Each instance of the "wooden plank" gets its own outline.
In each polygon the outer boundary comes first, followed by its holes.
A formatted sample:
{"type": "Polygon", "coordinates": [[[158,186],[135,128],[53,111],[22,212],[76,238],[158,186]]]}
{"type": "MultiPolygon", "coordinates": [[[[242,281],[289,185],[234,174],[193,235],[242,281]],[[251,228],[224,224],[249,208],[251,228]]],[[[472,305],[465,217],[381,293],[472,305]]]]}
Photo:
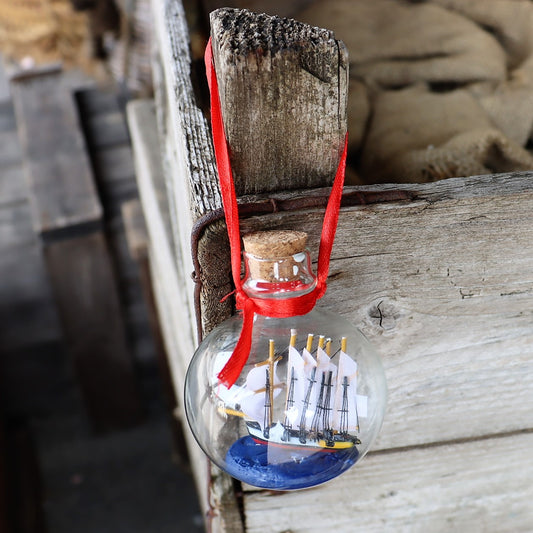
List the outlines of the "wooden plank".
{"type": "Polygon", "coordinates": [[[85,116],[105,115],[116,111],[120,106],[120,102],[115,90],[110,88],[99,88],[84,88],[76,91],[75,96],[78,105],[85,116]]]}
{"type": "Polygon", "coordinates": [[[11,100],[7,100],[3,101],[0,97],[0,132],[9,131],[16,131],[16,124],[13,107],[11,100]]]}
{"type": "Polygon", "coordinates": [[[137,198],[124,203],[121,207],[122,215],[124,222],[126,239],[131,256],[136,260],[141,259],[147,255],[148,245],[148,236],[144,217],[141,204],[137,198]]]}
{"type": "MultiPolygon", "coordinates": [[[[383,356],[390,388],[389,407],[384,427],[371,455],[359,466],[325,486],[307,491],[280,494],[245,487],[242,501],[247,531],[293,532],[332,529],[339,531],[446,531],[451,530],[528,531],[532,522],[530,481],[533,469],[530,453],[533,417],[533,371],[533,283],[530,273],[533,201],[530,173],[475,177],[422,185],[346,188],[347,197],[375,190],[375,204],[343,208],[330,271],[329,288],[320,305],[338,311],[361,327],[383,356]],[[396,189],[407,193],[401,202],[379,201],[396,189]]],[[[187,174],[199,153],[189,150],[189,138],[175,124],[196,124],[198,137],[204,135],[202,123],[192,121],[189,107],[182,105],[183,93],[188,91],[189,63],[178,34],[181,12],[162,1],[154,1],[165,80],[158,103],[168,169],[169,194],[182,219],[174,218],[174,232],[188,232],[189,219],[195,220],[207,205],[187,174]]],[[[311,247],[316,257],[323,210],[312,207],[243,219],[243,231],[284,227],[309,230],[311,247]]],[[[219,221],[205,228],[201,254],[216,256],[218,274],[227,271],[227,257],[220,253],[224,227],[219,221]]],[[[180,267],[166,261],[157,266],[160,299],[172,286],[164,276],[180,267]]],[[[290,194],[272,192],[273,200],[304,199],[326,193],[323,189],[290,194]]],[[[220,297],[213,286],[207,287],[202,304],[202,314],[210,313],[220,297]]],[[[172,327],[177,311],[167,311],[165,337],[179,347],[181,340],[172,327]]],[[[201,261],[202,282],[218,278],[214,268],[210,269],[201,261]]],[[[245,202],[270,200],[264,196],[241,199],[245,202]]],[[[182,375],[177,367],[176,386],[181,388],[182,375]]],[[[187,249],[187,239],[180,238],[182,251],[187,249]]],[[[226,508],[218,508],[223,523],[226,508]]],[[[181,289],[190,296],[189,286],[181,289]]]]}
{"type": "Polygon", "coordinates": [[[13,78],[11,87],[16,114],[20,140],[25,156],[25,163],[31,192],[34,226],[37,233],[49,234],[62,229],[93,224],[101,219],[101,209],[93,181],[91,170],[71,93],[61,81],[61,71],[52,71],[29,77],[13,78]]]}
{"type": "MultiPolygon", "coordinates": [[[[38,241],[31,226],[31,214],[28,202],[22,198],[5,205],[0,205],[0,242],[3,248],[7,251],[14,248],[24,248],[32,245],[37,247],[38,241]]],[[[23,177],[18,173],[13,173],[17,177],[23,177]]],[[[7,175],[12,174],[7,171],[7,175]]],[[[15,193],[15,191],[7,191],[11,192],[15,193]]],[[[16,198],[16,194],[12,195],[16,198]]]]}
{"type": "Polygon", "coordinates": [[[38,343],[57,340],[62,336],[38,239],[33,231],[30,208],[25,195],[25,189],[21,166],[5,167],[0,173],[0,191],[7,203],[0,203],[0,276],[4,281],[0,286],[0,345],[4,351],[29,347],[38,343]]]}
{"type": "MultiPolygon", "coordinates": [[[[134,148],[136,171],[142,205],[150,241],[149,254],[155,297],[172,378],[177,396],[178,405],[183,405],[183,387],[186,369],[196,345],[196,337],[193,327],[193,321],[189,313],[188,294],[183,290],[185,286],[183,270],[179,268],[174,253],[168,203],[158,141],[154,102],[138,100],[128,104],[128,120],[134,148]]],[[[243,530],[231,479],[216,469],[209,470],[207,459],[188,430],[185,434],[201,505],[214,531],[238,532],[243,530]]]]}
{"type": "MultiPolygon", "coordinates": [[[[4,404],[4,413],[11,419],[25,419],[77,412],[83,412],[83,407],[80,392],[76,385],[72,367],[68,359],[63,340],[58,334],[56,340],[45,342],[39,339],[31,344],[29,338],[24,345],[17,348],[10,348],[2,344],[2,351],[0,359],[0,387],[4,404]]],[[[26,326],[27,330],[31,330],[32,325],[29,321],[26,326]]]]}
{"type": "MultiPolygon", "coordinates": [[[[414,200],[343,208],[331,261],[328,291],[319,305],[339,312],[361,328],[383,356],[389,385],[389,401],[384,426],[375,448],[393,448],[533,428],[533,314],[533,282],[530,271],[533,236],[533,190],[529,173],[453,179],[427,185],[389,186],[384,188],[410,189],[414,200]]],[[[317,254],[322,214],[316,209],[296,212],[284,212],[242,220],[242,232],[268,228],[306,228],[310,235],[309,247],[317,254]]],[[[368,188],[346,188],[347,194],[368,188]]]]}
{"type": "MultiPolygon", "coordinates": [[[[0,208],[6,207],[15,204],[21,203],[28,204],[28,199],[27,188],[26,188],[24,171],[22,167],[22,162],[13,161],[6,164],[0,163],[0,208]]],[[[31,220],[28,218],[28,225],[31,229],[31,220]]],[[[0,144],[2,141],[2,136],[0,133],[0,144]]],[[[14,137],[17,134],[13,133],[14,137]]]]}
{"type": "Polygon", "coordinates": [[[8,130],[0,132],[0,160],[3,166],[7,166],[20,164],[22,160],[22,154],[19,140],[17,136],[14,136],[12,131],[8,130]]]}
{"type": "Polygon", "coordinates": [[[2,103],[10,101],[10,92],[8,76],[6,69],[5,61],[2,59],[0,62],[0,102],[2,103]]]}
{"type": "Polygon", "coordinates": [[[335,39],[332,32],[287,19],[234,9],[222,8],[210,14],[214,61],[217,74],[222,111],[237,195],[323,186],[332,182],[342,150],[347,129],[347,103],[348,69],[347,51],[343,43],[335,39]]]}
{"type": "Polygon", "coordinates": [[[21,349],[40,343],[58,341],[62,334],[49,284],[41,250],[34,244],[27,247],[3,248],[0,257],[0,274],[5,281],[0,286],[0,321],[3,325],[0,329],[0,344],[3,350],[21,349]]]}
{"type": "Polygon", "coordinates": [[[345,474],[328,483],[326,487],[282,494],[262,491],[245,494],[245,505],[247,532],[291,533],[309,533],[330,530],[350,532],[427,531],[435,532],[460,531],[510,532],[530,530],[533,519],[531,471],[533,466],[530,451],[533,441],[533,434],[529,433],[490,439],[384,454],[372,454],[345,474]]]}
{"type": "Polygon", "coordinates": [[[102,431],[117,427],[131,425],[139,421],[141,413],[138,392],[131,359],[125,336],[121,308],[105,239],[101,233],[94,233],[86,236],[54,243],[45,248],[45,255],[56,300],[60,314],[69,351],[79,377],[87,408],[95,429],[102,431]]]}
{"type": "Polygon", "coordinates": [[[93,180],[92,172],[71,91],[62,77],[60,70],[46,70],[17,77],[11,81],[19,134],[25,162],[34,229],[43,238],[46,263],[69,352],[74,361],[88,410],[96,430],[104,430],[133,424],[140,419],[140,405],[132,363],[126,339],[116,281],[105,238],[101,231],[102,211],[93,180]]]}

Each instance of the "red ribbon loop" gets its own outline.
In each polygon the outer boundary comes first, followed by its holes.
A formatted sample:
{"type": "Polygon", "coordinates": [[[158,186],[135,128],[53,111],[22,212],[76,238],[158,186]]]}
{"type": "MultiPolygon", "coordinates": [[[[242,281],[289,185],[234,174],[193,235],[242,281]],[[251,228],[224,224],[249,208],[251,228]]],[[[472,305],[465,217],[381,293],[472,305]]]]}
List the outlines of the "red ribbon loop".
{"type": "Polygon", "coordinates": [[[252,339],[253,319],[255,314],[277,318],[284,318],[306,314],[312,310],[317,302],[325,293],[331,253],[336,231],[345,173],[347,150],[347,135],[324,217],[319,252],[317,274],[317,285],[313,291],[301,296],[279,300],[271,298],[252,298],[244,292],[240,276],[241,268],[241,247],[238,208],[226,137],[224,130],[217,80],[213,62],[211,40],[209,40],[205,53],[206,70],[211,100],[211,116],[213,141],[231,253],[232,275],[236,290],[236,305],[243,313],[243,325],[239,339],[231,357],[218,375],[219,380],[229,388],[236,382],[248,358],[252,339]]]}

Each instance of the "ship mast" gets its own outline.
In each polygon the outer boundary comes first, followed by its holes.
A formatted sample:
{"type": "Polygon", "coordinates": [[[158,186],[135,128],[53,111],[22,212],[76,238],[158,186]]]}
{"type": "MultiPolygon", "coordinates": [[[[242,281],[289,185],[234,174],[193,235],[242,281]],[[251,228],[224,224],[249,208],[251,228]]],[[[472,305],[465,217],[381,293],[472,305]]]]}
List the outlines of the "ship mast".
{"type": "Polygon", "coordinates": [[[273,422],[273,411],[274,389],[274,377],[275,351],[275,347],[274,340],[270,338],[269,343],[269,350],[268,367],[270,379],[270,385],[267,391],[269,398],[269,411],[268,415],[269,421],[269,426],[272,426],[273,422]]]}
{"type": "MultiPolygon", "coordinates": [[[[294,369],[293,365],[290,369],[290,377],[288,380],[288,384],[285,405],[285,411],[286,415],[284,421],[285,433],[287,433],[288,429],[292,429],[292,425],[289,419],[288,415],[289,409],[294,406],[294,384],[296,379],[294,369]]],[[[291,329],[290,347],[295,348],[296,344],[297,337],[297,333],[295,329],[291,329]]]]}
{"type": "MultiPolygon", "coordinates": [[[[332,370],[328,371],[327,380],[325,384],[325,396],[324,401],[322,406],[323,410],[323,431],[325,436],[331,434],[332,434],[331,423],[331,419],[330,414],[332,409],[331,406],[332,378],[332,370]]],[[[331,358],[331,348],[332,342],[329,337],[326,342],[326,346],[325,351],[327,356],[331,358]]]]}

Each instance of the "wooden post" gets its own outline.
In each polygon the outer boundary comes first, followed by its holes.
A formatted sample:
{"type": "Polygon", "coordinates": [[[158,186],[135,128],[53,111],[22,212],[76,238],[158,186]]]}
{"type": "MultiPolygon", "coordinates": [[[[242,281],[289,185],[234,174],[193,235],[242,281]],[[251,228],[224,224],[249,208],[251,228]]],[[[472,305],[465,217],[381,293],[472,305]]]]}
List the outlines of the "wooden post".
{"type": "Polygon", "coordinates": [[[89,414],[95,429],[104,430],[131,424],[139,420],[140,406],[130,353],[127,344],[116,282],[103,231],[102,210],[95,186],[72,95],[63,82],[60,69],[48,69],[15,77],[11,81],[18,128],[24,158],[34,229],[43,241],[45,259],[63,328],[68,350],[73,359],[89,414]]]}
{"type": "Polygon", "coordinates": [[[236,9],[225,8],[214,11],[210,16],[213,51],[226,134],[230,148],[232,166],[237,195],[323,186],[331,183],[336,170],[347,129],[348,62],[346,49],[342,42],[335,39],[332,32],[295,21],[236,9]]]}

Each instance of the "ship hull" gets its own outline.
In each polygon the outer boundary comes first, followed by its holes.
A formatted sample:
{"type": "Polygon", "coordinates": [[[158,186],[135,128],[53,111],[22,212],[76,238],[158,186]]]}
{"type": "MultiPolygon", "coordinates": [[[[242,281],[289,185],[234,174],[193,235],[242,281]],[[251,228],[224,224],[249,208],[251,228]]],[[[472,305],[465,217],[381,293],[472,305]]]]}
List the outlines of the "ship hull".
{"type": "Polygon", "coordinates": [[[319,435],[315,439],[308,435],[302,439],[299,431],[289,430],[278,423],[272,426],[268,431],[266,437],[264,431],[255,425],[247,424],[248,431],[253,440],[258,444],[273,446],[289,450],[311,450],[314,452],[333,452],[341,450],[347,450],[353,448],[358,441],[356,438],[348,435],[346,438],[342,435],[336,434],[327,439],[319,435]]]}

